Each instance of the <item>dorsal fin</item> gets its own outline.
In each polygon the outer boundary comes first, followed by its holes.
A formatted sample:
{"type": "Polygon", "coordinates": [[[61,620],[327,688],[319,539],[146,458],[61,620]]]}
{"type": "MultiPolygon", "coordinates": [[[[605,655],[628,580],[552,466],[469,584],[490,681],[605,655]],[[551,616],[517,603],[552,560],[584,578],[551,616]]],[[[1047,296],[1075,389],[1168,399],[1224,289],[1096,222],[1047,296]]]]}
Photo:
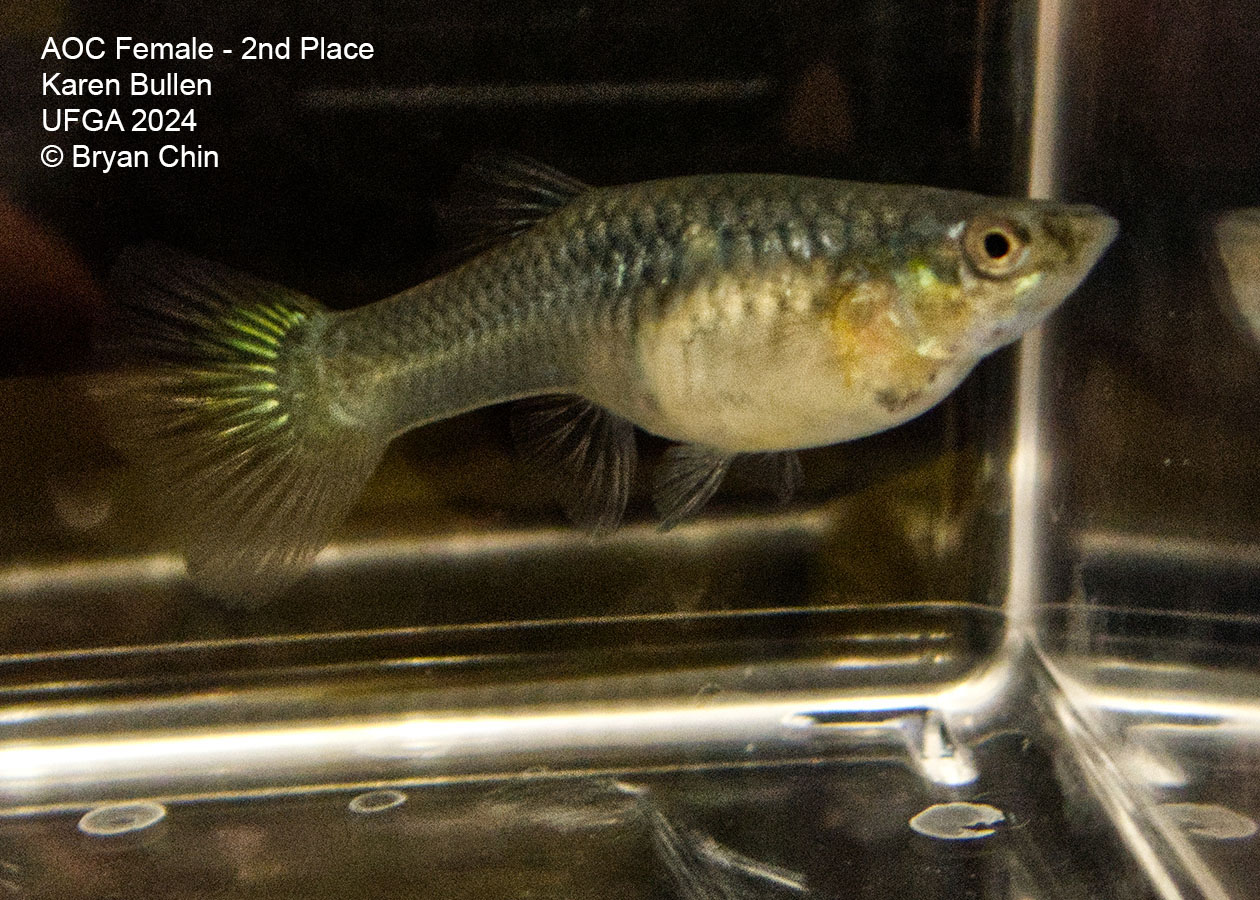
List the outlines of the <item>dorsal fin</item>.
{"type": "Polygon", "coordinates": [[[627,503],[637,463],[637,452],[634,427],[630,422],[583,398],[574,396],[548,396],[521,401],[512,408],[512,431],[518,448],[525,458],[553,488],[565,512],[575,524],[597,534],[610,532],[619,525],[627,503]]]}
{"type": "Polygon", "coordinates": [[[522,233],[591,187],[551,167],[519,154],[494,153],[481,155],[463,167],[452,188],[451,198],[445,206],[444,217],[458,244],[467,251],[478,251],[522,233]]]}
{"type": "Polygon", "coordinates": [[[703,507],[718,489],[735,456],[698,444],[682,444],[669,447],[654,473],[653,486],[653,499],[661,519],[660,530],[668,530],[703,507]]]}

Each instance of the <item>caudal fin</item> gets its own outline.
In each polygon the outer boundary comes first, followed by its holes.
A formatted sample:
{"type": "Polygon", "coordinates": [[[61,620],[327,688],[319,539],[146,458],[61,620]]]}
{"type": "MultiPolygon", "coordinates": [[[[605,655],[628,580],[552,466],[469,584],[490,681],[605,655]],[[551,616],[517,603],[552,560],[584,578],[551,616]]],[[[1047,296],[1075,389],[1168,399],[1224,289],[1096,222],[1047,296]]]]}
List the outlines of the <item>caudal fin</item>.
{"type": "Polygon", "coordinates": [[[240,605],[262,602],[300,577],[354,503],[384,450],[385,437],[339,420],[319,376],[318,341],[327,312],[318,302],[288,289],[166,249],[149,246],[124,252],[111,275],[112,291],[122,309],[100,342],[120,369],[100,378],[95,391],[119,449],[145,467],[153,478],[163,525],[178,534],[192,579],[207,593],[240,605]]]}

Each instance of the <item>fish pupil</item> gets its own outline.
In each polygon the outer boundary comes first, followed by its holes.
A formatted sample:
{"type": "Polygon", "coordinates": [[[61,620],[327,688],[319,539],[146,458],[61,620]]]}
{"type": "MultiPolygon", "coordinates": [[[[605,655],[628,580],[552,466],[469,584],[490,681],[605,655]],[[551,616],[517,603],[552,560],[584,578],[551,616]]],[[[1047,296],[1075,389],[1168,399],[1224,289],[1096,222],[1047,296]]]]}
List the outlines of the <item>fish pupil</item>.
{"type": "Polygon", "coordinates": [[[1002,232],[992,231],[984,235],[983,244],[985,253],[994,261],[1001,260],[1011,251],[1011,242],[1002,232]]]}

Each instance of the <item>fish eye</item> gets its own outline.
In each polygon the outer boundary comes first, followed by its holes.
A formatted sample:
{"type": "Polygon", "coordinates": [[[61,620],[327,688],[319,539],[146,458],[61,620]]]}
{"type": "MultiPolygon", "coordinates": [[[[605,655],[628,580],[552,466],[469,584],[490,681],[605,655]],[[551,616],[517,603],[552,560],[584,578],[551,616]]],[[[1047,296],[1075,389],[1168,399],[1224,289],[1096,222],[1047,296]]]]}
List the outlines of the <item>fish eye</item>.
{"type": "Polygon", "coordinates": [[[996,230],[985,233],[983,238],[984,250],[988,257],[993,260],[999,260],[1006,256],[1011,250],[1011,243],[1004,233],[996,230]]]}
{"type": "Polygon", "coordinates": [[[1005,220],[985,217],[969,223],[963,237],[963,249],[970,263],[980,274],[992,277],[1008,276],[1020,267],[1027,255],[1028,241],[1020,228],[1013,223],[1005,220]]]}

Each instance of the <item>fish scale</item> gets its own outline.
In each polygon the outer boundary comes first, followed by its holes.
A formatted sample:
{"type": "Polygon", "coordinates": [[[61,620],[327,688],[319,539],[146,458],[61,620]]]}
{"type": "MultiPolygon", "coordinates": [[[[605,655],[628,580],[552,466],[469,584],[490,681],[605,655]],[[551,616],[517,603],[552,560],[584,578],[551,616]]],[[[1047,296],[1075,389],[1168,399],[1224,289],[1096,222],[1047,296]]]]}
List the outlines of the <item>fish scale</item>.
{"type": "Polygon", "coordinates": [[[512,426],[531,462],[552,480],[558,501],[573,520],[599,533],[613,529],[623,515],[637,463],[635,427],[674,441],[653,478],[653,498],[666,528],[704,506],[738,456],[756,453],[776,497],[787,498],[800,475],[795,450],[859,438],[900,424],[942,400],[980,359],[1040,321],[1072,292],[1115,235],[1115,222],[1094,207],[998,198],[925,187],[874,185],[781,175],[705,175],[594,189],[538,164],[510,160],[480,164],[469,208],[499,242],[447,274],[365,307],[334,313],[302,295],[204,261],[153,248],[129,252],[115,268],[114,290],[125,310],[110,342],[125,362],[124,372],[99,386],[119,447],[152,469],[177,516],[190,574],[205,590],[233,602],[259,602],[296,580],[348,511],[390,440],[403,431],[487,405],[532,397],[512,426]]]}
{"type": "MultiPolygon", "coordinates": [[[[836,266],[842,265],[845,251],[859,245],[835,225],[850,204],[846,197],[831,197],[830,212],[817,221],[805,220],[801,196],[767,200],[766,191],[792,184],[789,178],[735,180],[713,177],[594,192],[514,244],[494,250],[454,272],[384,302],[400,310],[425,310],[408,340],[405,321],[394,323],[384,309],[370,308],[331,324],[328,334],[364,368],[397,372],[397,393],[415,401],[399,405],[389,426],[398,430],[527,393],[574,390],[580,378],[577,341],[623,342],[628,355],[636,338],[635,321],[678,294],[667,289],[681,280],[689,256],[682,244],[686,218],[718,235],[718,253],[700,263],[700,269],[811,259],[816,245],[830,245],[836,266]],[[451,389],[448,371],[423,352],[425,338],[448,331],[463,334],[469,357],[452,356],[448,339],[438,349],[444,364],[462,372],[476,368],[484,376],[451,389]],[[814,238],[798,253],[777,233],[797,223],[829,238],[814,238]],[[397,329],[398,338],[384,343],[379,335],[397,329]],[[548,364],[530,365],[530,358],[550,360],[548,364]],[[411,363],[393,361],[407,355],[411,363]]],[[[357,368],[344,374],[335,389],[353,392],[352,384],[368,381],[357,368]]],[[[377,403],[375,395],[364,398],[365,407],[377,403]]]]}

